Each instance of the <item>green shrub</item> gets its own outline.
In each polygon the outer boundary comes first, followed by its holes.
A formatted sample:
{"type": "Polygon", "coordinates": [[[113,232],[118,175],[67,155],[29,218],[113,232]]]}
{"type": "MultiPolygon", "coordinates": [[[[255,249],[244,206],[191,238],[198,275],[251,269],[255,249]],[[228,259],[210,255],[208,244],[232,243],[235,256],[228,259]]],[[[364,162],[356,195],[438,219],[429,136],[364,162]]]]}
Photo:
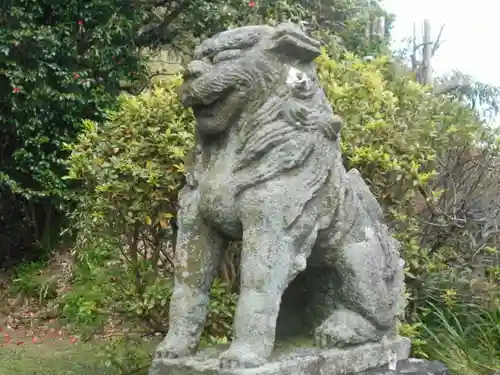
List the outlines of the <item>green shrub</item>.
{"type": "Polygon", "coordinates": [[[487,374],[499,362],[494,360],[494,335],[498,333],[498,323],[488,311],[497,311],[499,305],[500,289],[494,269],[490,269],[491,279],[478,280],[471,276],[471,267],[477,254],[498,253],[498,249],[487,245],[495,240],[495,235],[485,236],[498,218],[497,208],[498,183],[495,179],[494,161],[498,156],[498,139],[478,118],[477,114],[462,103],[445,96],[432,94],[429,88],[422,87],[407,76],[397,76],[392,73],[390,60],[383,57],[367,62],[348,54],[341,62],[333,61],[324,53],[318,60],[318,72],[326,93],[335,110],[345,121],[342,137],[342,150],[346,167],[358,169],[382,204],[390,224],[402,246],[402,254],[406,262],[406,275],[408,299],[407,321],[400,326],[400,332],[413,340],[413,356],[443,360],[458,374],[487,374]],[[477,216],[482,224],[477,225],[469,212],[477,216]],[[435,303],[429,311],[429,301],[435,303]],[[468,217],[467,223],[459,220],[468,217]],[[493,172],[483,173],[490,168],[493,172]]]}
{"type": "Polygon", "coordinates": [[[54,275],[47,275],[44,271],[48,263],[41,261],[36,262],[29,262],[21,264],[15,268],[9,284],[8,292],[14,295],[18,295],[25,298],[31,298],[36,299],[39,303],[43,303],[50,299],[54,299],[57,295],[57,281],[54,277],[54,275]]]}
{"type": "Polygon", "coordinates": [[[0,60],[0,100],[3,110],[0,116],[2,140],[9,142],[9,155],[4,155],[1,167],[1,181],[14,191],[29,197],[33,195],[45,196],[60,195],[66,184],[60,179],[66,173],[62,161],[67,153],[62,148],[62,143],[74,141],[79,131],[77,124],[84,118],[102,120],[105,109],[111,105],[120,91],[119,80],[133,80],[129,72],[142,72],[142,63],[132,42],[138,28],[141,15],[137,13],[132,5],[115,0],[81,1],[43,1],[36,4],[20,0],[2,16],[2,32],[0,36],[0,48],[3,56],[0,60]]]}
{"type": "Polygon", "coordinates": [[[67,178],[81,183],[82,188],[74,198],[79,200],[79,205],[73,216],[80,230],[86,230],[85,235],[91,234],[125,240],[129,258],[137,258],[139,242],[157,261],[162,247],[158,243],[176,212],[177,193],[183,178],[183,158],[193,142],[193,116],[180,105],[175,90],[179,83],[178,79],[166,82],[165,87],[157,87],[136,97],[126,94],[121,95],[118,109],[109,113],[106,121],[100,124],[88,120],[84,122],[85,130],[79,137],[77,144],[71,146],[72,153],[68,164],[69,173],[67,178]]]}
{"type": "MultiPolygon", "coordinates": [[[[102,256],[103,250],[99,247],[84,250],[80,252],[74,270],[74,281],[69,291],[62,296],[58,301],[60,316],[82,334],[88,337],[93,333],[100,332],[111,318],[116,318],[125,321],[127,327],[137,329],[132,333],[153,332],[167,333],[168,325],[168,312],[172,289],[172,278],[168,275],[158,275],[144,259],[140,260],[141,265],[138,269],[144,284],[142,288],[138,289],[136,283],[136,270],[132,269],[130,263],[119,256],[120,252],[117,248],[112,255],[106,254],[104,262],[102,256]]],[[[211,298],[208,317],[203,338],[206,342],[224,342],[230,338],[232,330],[232,321],[236,305],[237,295],[231,292],[230,287],[216,280],[211,290],[211,298]]]]}
{"type": "Polygon", "coordinates": [[[229,285],[222,283],[218,280],[216,280],[213,285],[210,294],[209,310],[205,327],[203,338],[210,343],[224,343],[231,339],[233,328],[233,320],[238,298],[237,294],[233,293],[229,285]]]}
{"type": "MultiPolygon", "coordinates": [[[[135,82],[141,79],[144,70],[142,58],[137,52],[134,39],[141,25],[142,14],[131,3],[117,0],[69,1],[58,0],[33,2],[26,0],[18,0],[2,7],[0,21],[0,142],[3,146],[0,164],[0,196],[19,201],[19,207],[14,216],[2,211],[1,216],[23,223],[31,229],[19,248],[17,233],[3,233],[0,251],[12,257],[13,247],[17,252],[33,248],[32,244],[40,245],[47,235],[59,236],[60,206],[69,186],[62,178],[66,173],[64,162],[69,153],[63,149],[63,143],[73,143],[80,131],[79,124],[83,118],[99,121],[103,119],[105,110],[114,105],[120,90],[120,82],[135,82]]],[[[0,231],[4,232],[4,222],[0,220],[0,231]]]]}
{"type": "Polygon", "coordinates": [[[165,82],[164,87],[157,87],[136,97],[124,93],[120,98],[120,105],[115,111],[109,112],[107,120],[101,124],[85,120],[86,131],[79,137],[79,142],[71,147],[72,153],[68,164],[69,170],[68,178],[80,182],[81,189],[75,197],[78,201],[78,207],[72,214],[79,236],[80,257],[87,257],[85,249],[103,248],[98,244],[105,244],[120,254],[111,256],[116,262],[104,276],[114,278],[113,287],[120,291],[118,304],[124,313],[134,313],[137,317],[145,319],[157,329],[164,327],[162,320],[166,312],[156,311],[156,316],[151,316],[151,311],[167,309],[170,287],[166,285],[172,270],[171,265],[172,260],[170,220],[175,220],[177,199],[177,194],[183,179],[183,159],[193,140],[193,116],[180,105],[175,91],[180,79],[165,82]]]}
{"type": "Polygon", "coordinates": [[[85,338],[90,338],[93,333],[102,331],[103,327],[107,323],[109,316],[106,303],[107,301],[106,291],[99,287],[97,283],[90,283],[88,282],[82,285],[73,285],[71,290],[62,297],[58,302],[60,313],[59,318],[71,325],[72,329],[80,333],[85,338]]]}
{"type": "Polygon", "coordinates": [[[336,112],[344,119],[345,123],[342,134],[342,150],[346,166],[359,170],[385,209],[389,212],[402,205],[405,209],[409,209],[421,187],[425,188],[427,184],[436,173],[435,161],[439,147],[449,146],[451,141],[472,139],[474,134],[480,127],[473,113],[462,105],[443,96],[435,96],[426,88],[413,81],[410,77],[402,76],[390,81],[386,79],[390,65],[388,58],[382,57],[368,63],[352,55],[346,55],[342,63],[331,60],[325,53],[317,60],[319,76],[327,96],[336,112]],[[458,127],[460,134],[455,136],[458,127]]]}
{"type": "MultiPolygon", "coordinates": [[[[120,106],[108,115],[107,121],[101,124],[85,121],[86,130],[79,138],[79,142],[71,147],[68,178],[79,181],[82,188],[76,197],[80,203],[72,215],[80,234],[77,251],[78,264],[75,274],[75,282],[81,286],[82,291],[92,291],[94,285],[99,291],[98,298],[88,294],[84,296],[75,292],[62,303],[62,310],[70,321],[90,320],[97,319],[100,306],[109,306],[108,314],[115,314],[155,331],[166,332],[168,325],[168,310],[172,287],[172,272],[173,240],[169,222],[175,219],[177,207],[177,195],[183,180],[183,158],[193,142],[193,130],[194,120],[192,114],[181,106],[177,97],[176,89],[180,82],[178,78],[166,82],[160,87],[156,87],[135,97],[125,94],[120,97],[120,106]]],[[[212,289],[212,299],[206,331],[207,340],[227,339],[230,333],[236,298],[223,283],[216,283],[212,289]]]]}
{"type": "MultiPolygon", "coordinates": [[[[324,53],[318,60],[318,71],[326,93],[335,110],[346,121],[342,136],[342,149],[346,167],[358,169],[384,207],[388,220],[402,244],[402,249],[407,267],[407,283],[410,300],[410,318],[416,317],[420,303],[433,295],[442,295],[452,286],[435,283],[443,278],[443,274],[456,272],[464,255],[458,246],[472,231],[471,227],[466,228],[448,220],[450,216],[445,210],[442,198],[452,188],[436,184],[441,175],[448,176],[457,165],[445,160],[443,151],[450,153],[455,149],[471,153],[479,143],[487,144],[492,156],[498,155],[497,140],[489,134],[474,112],[459,102],[443,95],[433,95],[428,88],[421,86],[406,76],[391,76],[389,59],[382,57],[367,63],[349,54],[340,62],[333,61],[324,53]],[[449,229],[448,240],[437,243],[429,241],[435,237],[432,226],[449,229]]],[[[450,196],[465,205],[472,202],[461,202],[469,197],[450,196]]],[[[486,188],[487,178],[482,178],[477,185],[486,188]]],[[[477,188],[474,193],[479,195],[487,191],[477,188]]],[[[471,251],[481,251],[479,246],[471,251]]],[[[470,188],[466,186],[457,186],[462,189],[470,188]]]]}

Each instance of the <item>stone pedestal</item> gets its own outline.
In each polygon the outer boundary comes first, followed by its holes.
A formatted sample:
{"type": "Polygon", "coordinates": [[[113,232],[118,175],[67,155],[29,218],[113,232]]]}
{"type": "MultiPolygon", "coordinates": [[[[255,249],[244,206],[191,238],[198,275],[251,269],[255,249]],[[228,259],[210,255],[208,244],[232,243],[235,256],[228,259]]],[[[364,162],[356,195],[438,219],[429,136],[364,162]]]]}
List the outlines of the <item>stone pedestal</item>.
{"type": "Polygon", "coordinates": [[[389,366],[382,366],[384,367],[369,370],[356,374],[351,375],[451,375],[451,374],[445,365],[438,361],[430,361],[426,360],[409,358],[409,359],[400,361],[397,363],[396,368],[389,369],[389,366]]]}
{"type": "MultiPolygon", "coordinates": [[[[377,369],[391,371],[397,367],[397,363],[405,360],[409,357],[411,346],[410,340],[402,337],[397,338],[384,340],[380,343],[371,343],[350,348],[325,350],[312,347],[297,349],[290,348],[280,353],[279,351],[263,366],[251,369],[245,369],[223,370],[219,369],[218,351],[214,349],[201,350],[196,356],[177,359],[154,360],[148,375],[350,375],[373,369],[377,369]]],[[[379,375],[377,372],[371,373],[365,372],[366,375],[379,375]]],[[[390,374],[381,371],[380,375],[390,374]]]]}

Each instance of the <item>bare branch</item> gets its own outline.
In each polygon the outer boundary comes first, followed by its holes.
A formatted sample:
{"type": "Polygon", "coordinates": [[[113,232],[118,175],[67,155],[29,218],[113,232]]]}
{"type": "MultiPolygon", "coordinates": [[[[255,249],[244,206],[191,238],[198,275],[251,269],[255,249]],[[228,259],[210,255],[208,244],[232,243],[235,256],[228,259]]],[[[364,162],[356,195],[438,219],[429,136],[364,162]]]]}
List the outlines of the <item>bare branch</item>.
{"type": "Polygon", "coordinates": [[[440,28],[440,30],[437,37],[432,49],[431,54],[432,58],[434,56],[437,51],[444,42],[444,41],[441,40],[442,35],[445,25],[444,23],[440,28]]]}

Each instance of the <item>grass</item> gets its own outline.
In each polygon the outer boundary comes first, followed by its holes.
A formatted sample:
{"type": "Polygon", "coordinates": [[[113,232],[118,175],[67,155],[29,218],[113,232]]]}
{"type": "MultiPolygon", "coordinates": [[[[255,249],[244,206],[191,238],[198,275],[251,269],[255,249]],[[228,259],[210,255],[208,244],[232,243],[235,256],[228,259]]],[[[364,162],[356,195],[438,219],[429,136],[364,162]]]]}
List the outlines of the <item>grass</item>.
{"type": "Polygon", "coordinates": [[[424,325],[428,337],[427,342],[428,352],[431,357],[444,362],[454,374],[467,375],[494,375],[500,368],[500,308],[487,312],[470,308],[464,317],[450,311],[444,311],[431,305],[431,313],[428,319],[432,320],[432,325],[424,325]]]}
{"type": "Polygon", "coordinates": [[[69,346],[67,343],[56,343],[52,345],[36,344],[29,344],[18,346],[3,346],[0,350],[0,375],[80,375],[92,373],[98,373],[104,375],[109,375],[113,374],[103,365],[101,359],[95,354],[101,351],[103,344],[87,343],[81,343],[69,346]]]}
{"type": "MultiPolygon", "coordinates": [[[[115,367],[111,368],[105,365],[105,358],[108,342],[93,342],[70,344],[66,342],[55,342],[38,344],[12,345],[5,345],[0,348],[0,375],[86,375],[90,374],[109,375],[118,375],[129,374],[119,370],[115,367]]],[[[143,361],[139,360],[142,370],[130,374],[137,375],[147,375],[147,368],[142,368],[150,363],[142,357],[143,361]]],[[[131,357],[121,346],[116,353],[117,358],[131,357]]],[[[145,344],[142,350],[151,352],[157,343],[151,342],[145,344]]],[[[283,344],[282,350],[286,350],[287,345],[283,344]]]]}
{"type": "MultiPolygon", "coordinates": [[[[133,363],[142,370],[132,372],[122,371],[116,366],[110,366],[106,364],[106,355],[108,351],[108,342],[93,342],[79,343],[71,345],[67,343],[38,344],[14,345],[5,345],[0,348],[0,375],[86,375],[90,374],[109,375],[121,375],[125,374],[142,375],[147,375],[147,363],[150,361],[142,359],[142,363],[133,363]]],[[[143,349],[147,351],[153,351],[153,343],[144,345],[143,349]]],[[[123,357],[125,350],[121,348],[122,352],[117,352],[117,357],[123,357]]]]}

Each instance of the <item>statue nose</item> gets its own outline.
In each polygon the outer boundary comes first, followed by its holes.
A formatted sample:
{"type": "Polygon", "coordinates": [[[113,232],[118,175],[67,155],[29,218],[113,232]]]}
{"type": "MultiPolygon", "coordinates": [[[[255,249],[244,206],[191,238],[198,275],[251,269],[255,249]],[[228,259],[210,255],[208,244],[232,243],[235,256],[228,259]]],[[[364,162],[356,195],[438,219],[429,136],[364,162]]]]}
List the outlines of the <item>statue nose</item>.
{"type": "Polygon", "coordinates": [[[197,78],[201,76],[207,72],[212,68],[211,64],[205,61],[201,60],[194,60],[189,63],[186,68],[184,75],[184,79],[190,79],[197,78]]]}
{"type": "Polygon", "coordinates": [[[192,98],[187,89],[185,86],[181,86],[181,87],[178,92],[179,98],[182,105],[186,107],[190,107],[193,105],[193,101],[192,98]]]}
{"type": "Polygon", "coordinates": [[[191,86],[191,82],[187,82],[185,81],[180,87],[178,90],[178,96],[181,103],[184,107],[191,107],[199,105],[203,104],[202,103],[197,95],[195,90],[194,92],[191,86]]]}

